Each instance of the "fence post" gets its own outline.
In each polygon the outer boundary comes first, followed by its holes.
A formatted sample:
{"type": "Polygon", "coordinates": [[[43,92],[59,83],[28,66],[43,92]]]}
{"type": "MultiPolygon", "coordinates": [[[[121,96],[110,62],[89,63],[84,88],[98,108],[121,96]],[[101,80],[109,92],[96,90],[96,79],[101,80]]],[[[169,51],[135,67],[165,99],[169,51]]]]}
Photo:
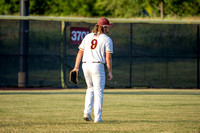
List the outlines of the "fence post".
{"type": "Polygon", "coordinates": [[[66,28],[65,21],[62,21],[61,24],[61,35],[63,39],[63,41],[61,41],[61,84],[62,88],[66,88],[66,84],[65,83],[66,79],[66,75],[64,74],[66,74],[65,63],[66,57],[65,59],[66,55],[66,28]]]}
{"type": "Polygon", "coordinates": [[[130,64],[129,77],[130,88],[132,88],[132,23],[130,23],[130,64]]]}
{"type": "Polygon", "coordinates": [[[199,40],[199,23],[197,26],[197,88],[199,89],[200,88],[199,85],[199,61],[200,53],[199,40]]]}

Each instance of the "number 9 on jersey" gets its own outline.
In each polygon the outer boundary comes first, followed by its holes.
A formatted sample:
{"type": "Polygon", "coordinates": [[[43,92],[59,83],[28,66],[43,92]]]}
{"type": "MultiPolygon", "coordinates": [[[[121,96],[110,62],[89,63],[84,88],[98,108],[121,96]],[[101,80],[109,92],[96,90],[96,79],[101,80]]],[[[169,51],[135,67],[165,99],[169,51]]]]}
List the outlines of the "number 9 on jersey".
{"type": "Polygon", "coordinates": [[[96,39],[93,39],[91,42],[91,49],[95,49],[96,48],[98,43],[96,39]]]}

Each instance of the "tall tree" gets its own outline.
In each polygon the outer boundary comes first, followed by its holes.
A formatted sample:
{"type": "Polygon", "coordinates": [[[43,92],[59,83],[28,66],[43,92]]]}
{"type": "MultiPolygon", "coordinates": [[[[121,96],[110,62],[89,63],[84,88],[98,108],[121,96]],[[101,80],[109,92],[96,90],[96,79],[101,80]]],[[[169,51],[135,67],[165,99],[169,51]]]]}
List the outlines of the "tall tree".
{"type": "Polygon", "coordinates": [[[164,18],[164,7],[165,1],[163,0],[147,0],[147,5],[151,5],[149,6],[153,7],[154,10],[157,10],[153,12],[159,12],[160,13],[160,17],[163,18],[164,18]]]}

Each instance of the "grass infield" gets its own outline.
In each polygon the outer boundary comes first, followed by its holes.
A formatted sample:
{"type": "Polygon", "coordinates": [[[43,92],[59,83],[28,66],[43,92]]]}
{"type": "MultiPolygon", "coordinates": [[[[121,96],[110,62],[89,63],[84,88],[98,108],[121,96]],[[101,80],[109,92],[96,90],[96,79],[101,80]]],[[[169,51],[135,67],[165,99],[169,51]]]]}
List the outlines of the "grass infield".
{"type": "Polygon", "coordinates": [[[141,132],[145,133],[150,132],[193,132],[200,133],[200,91],[196,90],[154,89],[106,89],[104,93],[103,116],[104,123],[99,124],[95,124],[92,122],[85,122],[82,117],[83,116],[85,89],[69,89],[64,90],[31,90],[27,91],[23,90],[10,91],[0,90],[0,133],[12,132],[23,133],[46,132],[50,133],[59,132],[100,132],[98,133],[107,132],[141,132]]]}

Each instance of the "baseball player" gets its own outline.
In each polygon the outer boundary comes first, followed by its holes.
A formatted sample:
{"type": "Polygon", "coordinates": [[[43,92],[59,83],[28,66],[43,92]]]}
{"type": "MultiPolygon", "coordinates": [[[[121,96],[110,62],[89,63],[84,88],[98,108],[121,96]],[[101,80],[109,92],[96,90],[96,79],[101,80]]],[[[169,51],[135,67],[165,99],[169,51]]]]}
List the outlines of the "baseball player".
{"type": "Polygon", "coordinates": [[[79,46],[79,51],[77,55],[74,70],[78,71],[81,60],[82,58],[82,67],[87,86],[86,94],[85,98],[85,102],[84,117],[83,115],[84,120],[89,121],[93,121],[91,117],[91,113],[93,106],[93,99],[94,101],[94,123],[97,123],[102,122],[102,114],[103,94],[105,86],[105,79],[106,79],[105,75],[104,64],[106,64],[108,71],[108,80],[110,80],[113,78],[112,71],[112,59],[113,47],[113,43],[110,37],[108,36],[107,35],[109,31],[111,24],[110,24],[108,19],[104,18],[100,18],[92,31],[92,33],[87,34],[80,45],[79,46]]]}

